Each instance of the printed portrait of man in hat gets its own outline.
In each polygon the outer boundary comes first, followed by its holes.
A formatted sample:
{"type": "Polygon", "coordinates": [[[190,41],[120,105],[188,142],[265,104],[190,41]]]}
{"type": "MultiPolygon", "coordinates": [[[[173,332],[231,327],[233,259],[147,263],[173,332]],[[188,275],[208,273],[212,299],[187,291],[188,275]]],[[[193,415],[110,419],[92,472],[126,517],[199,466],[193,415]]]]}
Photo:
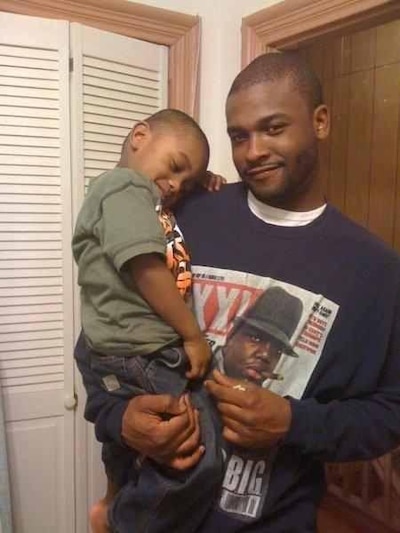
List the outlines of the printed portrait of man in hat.
{"type": "Polygon", "coordinates": [[[276,365],[283,354],[294,357],[298,357],[291,343],[291,338],[299,323],[303,309],[303,305],[300,299],[292,295],[281,287],[271,287],[261,294],[254,304],[241,316],[236,319],[229,333],[225,344],[222,348],[222,362],[224,371],[228,376],[249,381],[261,386],[266,379],[284,379],[281,375],[274,373],[276,365]]]}

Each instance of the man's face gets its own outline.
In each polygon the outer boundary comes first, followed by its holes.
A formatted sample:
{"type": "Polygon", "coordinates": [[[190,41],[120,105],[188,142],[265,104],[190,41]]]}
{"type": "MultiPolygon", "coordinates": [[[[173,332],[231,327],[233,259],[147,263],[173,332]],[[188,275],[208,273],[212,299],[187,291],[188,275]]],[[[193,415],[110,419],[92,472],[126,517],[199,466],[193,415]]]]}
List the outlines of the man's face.
{"type": "Polygon", "coordinates": [[[272,377],[275,367],[279,360],[282,353],[282,348],[277,340],[267,334],[249,326],[244,325],[239,327],[228,340],[223,349],[224,365],[224,369],[227,375],[237,379],[243,379],[261,385],[264,380],[272,377]]]}
{"type": "Polygon", "coordinates": [[[312,112],[303,95],[294,88],[290,79],[285,78],[280,80],[257,84],[238,91],[228,98],[226,109],[228,134],[231,140],[233,160],[241,178],[258,199],[273,206],[290,210],[309,210],[321,205],[321,194],[316,178],[318,163],[318,138],[323,139],[328,133],[328,115],[325,106],[321,106],[312,112]]]}
{"type": "Polygon", "coordinates": [[[190,130],[174,134],[171,129],[163,130],[153,132],[149,129],[139,141],[135,154],[134,164],[136,169],[152,180],[158,188],[164,204],[170,206],[174,204],[180,196],[191,189],[199,178],[206,172],[207,164],[204,147],[200,141],[190,130]]]}

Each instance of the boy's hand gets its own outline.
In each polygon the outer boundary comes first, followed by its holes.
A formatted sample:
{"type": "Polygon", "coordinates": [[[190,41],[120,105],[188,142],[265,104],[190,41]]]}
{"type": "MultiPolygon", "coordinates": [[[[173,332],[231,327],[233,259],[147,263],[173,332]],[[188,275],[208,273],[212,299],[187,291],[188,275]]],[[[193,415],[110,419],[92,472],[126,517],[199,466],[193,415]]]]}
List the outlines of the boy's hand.
{"type": "Polygon", "coordinates": [[[219,191],[222,186],[228,182],[225,178],[210,171],[208,171],[196,182],[191,182],[189,183],[177,193],[171,194],[164,198],[162,202],[164,208],[172,210],[176,207],[178,203],[188,195],[190,195],[194,190],[204,188],[210,192],[214,192],[219,191]]]}
{"type": "Polygon", "coordinates": [[[221,186],[227,183],[227,181],[225,178],[210,171],[207,171],[204,176],[202,184],[203,184],[204,188],[211,192],[218,191],[220,190],[221,186]]]}
{"type": "Polygon", "coordinates": [[[212,355],[210,347],[205,337],[201,336],[198,338],[184,341],[183,344],[184,349],[189,359],[191,369],[186,372],[186,377],[190,380],[198,379],[204,376],[208,369],[212,355]]]}

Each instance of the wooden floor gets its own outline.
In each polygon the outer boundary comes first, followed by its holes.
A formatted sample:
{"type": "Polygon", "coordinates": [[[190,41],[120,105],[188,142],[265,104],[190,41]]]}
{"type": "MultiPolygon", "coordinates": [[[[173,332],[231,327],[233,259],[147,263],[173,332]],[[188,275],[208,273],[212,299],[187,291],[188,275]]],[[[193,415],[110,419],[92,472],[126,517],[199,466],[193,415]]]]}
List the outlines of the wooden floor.
{"type": "Polygon", "coordinates": [[[336,511],[324,508],[320,510],[318,520],[318,533],[364,533],[360,528],[356,528],[348,519],[345,515],[336,511]]]}
{"type": "Polygon", "coordinates": [[[396,530],[383,526],[370,517],[364,515],[353,509],[348,506],[345,506],[335,498],[328,496],[323,501],[318,514],[318,533],[391,533],[396,530]]]}

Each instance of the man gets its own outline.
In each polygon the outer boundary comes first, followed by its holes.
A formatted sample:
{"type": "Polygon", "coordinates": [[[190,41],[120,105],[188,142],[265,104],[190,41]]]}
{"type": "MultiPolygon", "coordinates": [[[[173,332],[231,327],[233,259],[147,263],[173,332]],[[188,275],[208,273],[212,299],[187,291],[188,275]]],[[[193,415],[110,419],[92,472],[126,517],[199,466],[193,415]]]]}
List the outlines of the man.
{"type": "MultiPolygon", "coordinates": [[[[393,251],[326,203],[318,176],[318,144],[329,135],[329,114],[316,77],[295,54],[286,53],[259,56],[237,76],[229,93],[226,108],[228,133],[231,139],[233,160],[243,182],[225,187],[219,194],[199,196],[185,205],[177,218],[191,249],[198,320],[210,335],[224,334],[240,310],[246,309],[252,297],[272,284],[283,283],[301,297],[304,306],[302,332],[295,347],[299,358],[286,358],[285,380],[265,389],[248,382],[230,378],[216,371],[206,385],[216,401],[223,423],[223,435],[229,445],[225,476],[220,496],[200,533],[235,532],[303,533],[316,531],[316,512],[324,486],[323,462],[363,460],[381,455],[400,444],[400,259],[393,251]]],[[[158,461],[183,471],[201,458],[196,412],[182,409],[175,398],[147,396],[131,400],[129,404],[107,402],[99,391],[94,391],[88,406],[100,440],[118,439],[158,461]]]]}
{"type": "Polygon", "coordinates": [[[291,338],[299,323],[303,307],[301,300],[280,287],[276,286],[265,290],[248,310],[235,320],[223,347],[216,351],[215,356],[220,367],[228,376],[252,382],[260,386],[269,386],[269,380],[283,380],[285,376],[274,371],[283,354],[294,357],[298,357],[290,342],[291,338]]]}

